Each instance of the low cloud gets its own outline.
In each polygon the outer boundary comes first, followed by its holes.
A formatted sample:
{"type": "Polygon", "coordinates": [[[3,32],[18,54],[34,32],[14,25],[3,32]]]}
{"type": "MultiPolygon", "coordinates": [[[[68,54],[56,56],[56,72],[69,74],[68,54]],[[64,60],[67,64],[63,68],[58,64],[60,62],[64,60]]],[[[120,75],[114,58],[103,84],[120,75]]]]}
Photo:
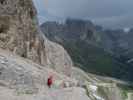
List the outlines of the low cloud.
{"type": "MultiPolygon", "coordinates": [[[[56,20],[56,18],[59,18],[64,19],[68,17],[78,18],[85,19],[91,19],[95,21],[93,22],[100,24],[100,23],[105,26],[108,24],[108,25],[111,24],[106,22],[109,22],[114,23],[124,21],[122,20],[126,20],[128,23],[127,19],[132,16],[132,12],[133,6],[132,7],[133,1],[133,0],[48,0],[48,2],[45,1],[47,0],[34,0],[36,7],[37,7],[39,16],[45,16],[53,18],[56,20]]],[[[114,24],[110,25],[111,26],[114,24]]]]}

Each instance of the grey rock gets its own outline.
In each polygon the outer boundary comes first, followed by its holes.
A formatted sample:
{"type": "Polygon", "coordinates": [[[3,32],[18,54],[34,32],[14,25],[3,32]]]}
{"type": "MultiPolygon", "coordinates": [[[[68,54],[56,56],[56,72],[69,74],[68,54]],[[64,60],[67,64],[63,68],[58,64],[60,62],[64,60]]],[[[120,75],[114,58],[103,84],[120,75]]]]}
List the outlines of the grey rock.
{"type": "Polygon", "coordinates": [[[84,99],[85,100],[89,100],[89,99],[86,94],[84,89],[75,87],[63,89],[64,88],[54,88],[54,87],[50,89],[47,86],[47,78],[48,78],[50,73],[52,73],[54,76],[54,80],[62,80],[67,81],[71,84],[74,83],[74,80],[62,74],[60,74],[49,68],[45,67],[44,68],[41,66],[27,59],[25,59],[6,51],[0,49],[0,91],[0,99],[5,100],[63,100],[68,100],[69,97],[70,99],[71,100],[80,100],[84,99]]]}
{"type": "Polygon", "coordinates": [[[37,17],[36,16],[37,12],[33,4],[32,0],[5,0],[0,2],[0,48],[8,50],[13,52],[13,53],[25,58],[27,58],[37,63],[45,66],[46,65],[50,64],[50,66],[54,66],[55,67],[51,67],[55,69],[59,72],[63,72],[64,74],[71,75],[70,70],[72,66],[72,62],[69,56],[65,50],[60,46],[56,44],[49,41],[50,42],[46,42],[47,40],[38,27],[37,17]],[[68,69],[69,70],[64,70],[64,68],[68,69]],[[64,55],[63,58],[60,56],[64,55]],[[54,51],[50,50],[53,49],[54,51]]]}

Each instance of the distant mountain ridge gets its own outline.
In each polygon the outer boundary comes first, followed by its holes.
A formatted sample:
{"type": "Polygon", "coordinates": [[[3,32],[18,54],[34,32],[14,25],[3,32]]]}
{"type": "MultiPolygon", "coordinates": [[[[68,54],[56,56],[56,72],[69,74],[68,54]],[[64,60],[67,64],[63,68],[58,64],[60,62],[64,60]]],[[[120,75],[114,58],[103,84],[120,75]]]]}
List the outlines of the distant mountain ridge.
{"type": "Polygon", "coordinates": [[[41,25],[41,28],[44,34],[51,40],[58,43],[62,44],[71,56],[76,65],[77,65],[90,72],[98,73],[107,75],[131,81],[133,80],[131,76],[133,68],[130,68],[133,66],[131,62],[127,64],[127,62],[133,58],[133,49],[132,45],[131,45],[133,41],[132,38],[132,28],[129,32],[125,32],[125,31],[121,29],[113,30],[104,30],[101,26],[95,25],[90,21],[86,20],[74,19],[69,18],[62,24],[57,23],[59,22],[46,22],[41,25]]]}

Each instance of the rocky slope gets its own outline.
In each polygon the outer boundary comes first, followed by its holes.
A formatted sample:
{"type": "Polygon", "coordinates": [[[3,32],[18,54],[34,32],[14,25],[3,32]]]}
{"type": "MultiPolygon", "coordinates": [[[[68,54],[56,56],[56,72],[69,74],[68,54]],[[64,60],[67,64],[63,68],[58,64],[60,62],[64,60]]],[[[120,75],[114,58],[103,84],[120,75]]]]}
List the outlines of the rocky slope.
{"type": "Polygon", "coordinates": [[[73,98],[69,100],[73,100],[80,100],[84,98],[84,100],[89,100],[89,99],[86,94],[84,89],[80,88],[72,88],[64,89],[61,87],[49,89],[46,84],[48,76],[51,74],[54,76],[54,80],[63,80],[64,82],[68,82],[74,86],[76,85],[76,80],[68,77],[62,74],[60,74],[51,69],[41,66],[27,59],[22,58],[12,54],[13,53],[2,51],[4,50],[0,50],[0,86],[1,90],[0,95],[0,99],[5,100],[46,100],[59,100],[63,99],[64,100],[68,100],[64,98],[73,98]],[[74,95],[78,95],[79,96],[78,99],[75,99],[78,97],[74,95]]]}
{"type": "Polygon", "coordinates": [[[46,65],[48,64],[53,68],[60,72],[62,72],[68,75],[70,75],[70,70],[72,66],[72,62],[71,62],[70,58],[67,53],[62,47],[55,43],[53,43],[46,39],[44,35],[39,31],[38,25],[36,17],[36,10],[33,5],[32,0],[27,0],[29,1],[23,0],[1,0],[0,5],[0,47],[7,50],[11,51],[16,54],[20,55],[22,57],[30,59],[35,62],[42,65],[46,65]],[[68,69],[67,71],[65,70],[68,69]]]}
{"type": "Polygon", "coordinates": [[[51,69],[41,66],[35,63],[30,60],[23,58],[9,52],[0,49],[0,90],[1,88],[0,95],[0,99],[5,100],[127,100],[132,100],[132,91],[126,91],[122,88],[116,85],[119,84],[126,84],[126,83],[113,79],[106,78],[91,74],[87,74],[83,71],[77,68],[72,67],[74,68],[72,70],[72,74],[71,78],[66,76],[62,74],[60,74],[51,69]],[[54,83],[52,88],[50,89],[46,86],[47,78],[51,73],[54,77],[54,83]],[[57,81],[62,81],[63,83],[67,83],[71,87],[63,88],[61,84],[59,85],[56,84],[57,81]]]}
{"type": "MultiPolygon", "coordinates": [[[[50,41],[42,34],[37,25],[36,15],[36,11],[32,2],[32,0],[0,0],[0,47],[1,45],[0,52],[0,100],[126,100],[121,96],[120,89],[115,83],[125,84],[119,81],[112,83],[109,80],[109,85],[103,77],[99,78],[98,76],[94,75],[87,74],[81,70],[74,68],[71,59],[67,53],[64,48],[57,44],[50,41]],[[48,88],[46,82],[47,84],[47,78],[52,74],[54,78],[54,82],[52,88],[48,88]],[[98,87],[102,87],[99,90],[103,92],[98,92],[98,87]]],[[[127,96],[128,100],[132,100],[132,92],[127,96]]]]}

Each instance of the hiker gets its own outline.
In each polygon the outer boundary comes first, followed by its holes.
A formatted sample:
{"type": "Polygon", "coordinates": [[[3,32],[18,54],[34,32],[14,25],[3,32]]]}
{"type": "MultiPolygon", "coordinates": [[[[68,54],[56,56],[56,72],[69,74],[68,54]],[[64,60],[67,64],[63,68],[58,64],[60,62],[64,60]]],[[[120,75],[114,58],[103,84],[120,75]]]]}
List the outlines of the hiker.
{"type": "Polygon", "coordinates": [[[47,81],[47,84],[50,89],[51,87],[51,86],[53,83],[53,76],[50,76],[47,81]]]}

